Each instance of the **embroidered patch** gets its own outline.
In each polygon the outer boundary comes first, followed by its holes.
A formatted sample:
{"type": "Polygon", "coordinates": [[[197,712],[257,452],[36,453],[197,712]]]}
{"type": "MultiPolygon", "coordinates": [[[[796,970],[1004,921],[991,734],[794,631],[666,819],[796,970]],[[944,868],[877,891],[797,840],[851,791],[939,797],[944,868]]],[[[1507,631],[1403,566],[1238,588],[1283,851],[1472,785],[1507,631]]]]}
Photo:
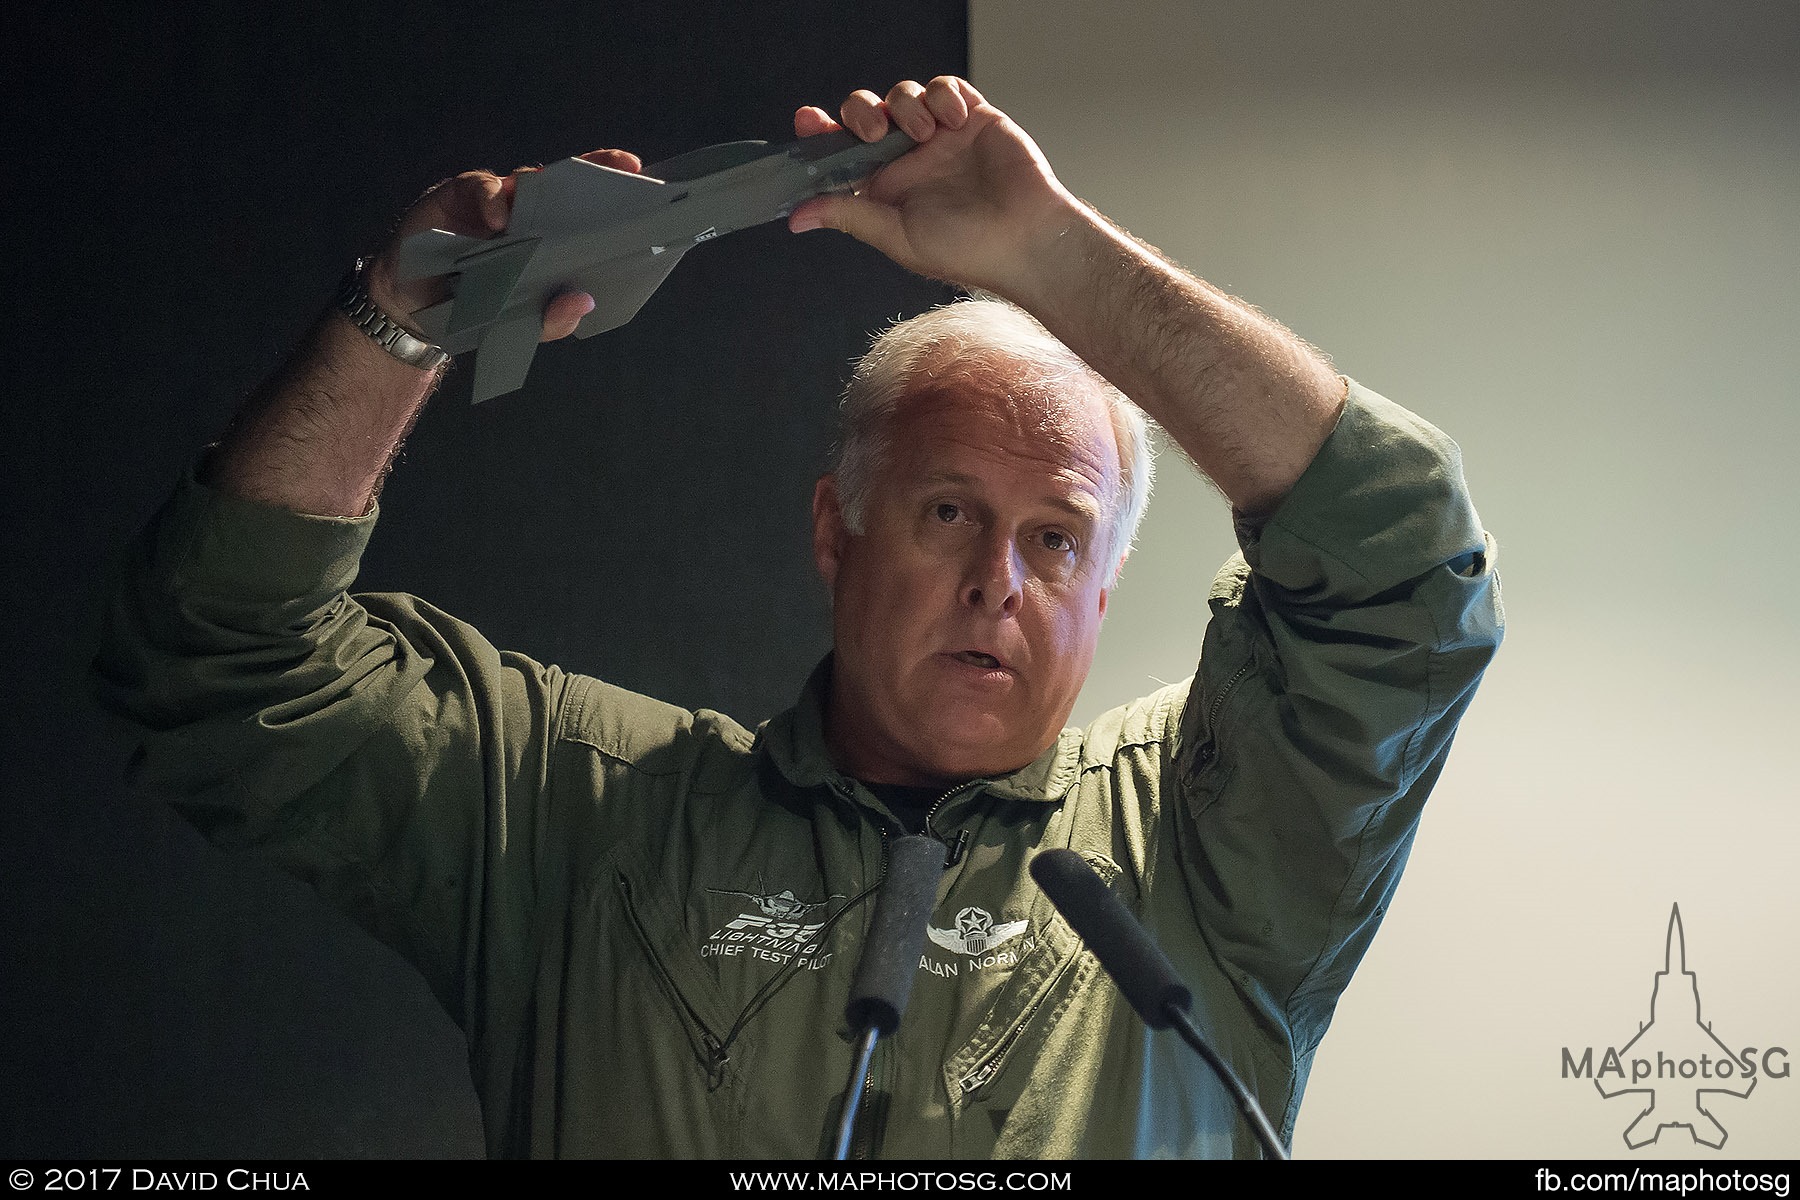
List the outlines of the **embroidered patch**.
{"type": "Polygon", "coordinates": [[[928,925],[927,934],[933,943],[953,952],[971,956],[980,955],[990,948],[1007,942],[1025,932],[1028,922],[1022,919],[996,926],[992,917],[986,910],[973,906],[963,908],[956,916],[953,929],[942,929],[928,925]]]}
{"type": "Polygon", "coordinates": [[[940,978],[954,978],[964,971],[972,973],[995,968],[1009,968],[1015,965],[1037,945],[1036,939],[1028,934],[1028,921],[1024,919],[997,924],[990,913],[980,907],[968,906],[958,912],[950,928],[941,928],[928,924],[926,933],[932,943],[954,954],[962,956],[962,960],[935,958],[928,953],[920,957],[920,969],[940,978]]]}
{"type": "Polygon", "coordinates": [[[831,953],[819,954],[815,940],[825,921],[807,919],[833,901],[845,898],[836,893],[819,902],[802,901],[789,889],[766,893],[707,887],[708,892],[719,895],[741,897],[751,903],[703,941],[699,951],[702,958],[740,957],[783,966],[797,955],[802,957],[805,969],[822,969],[833,957],[831,953]]]}

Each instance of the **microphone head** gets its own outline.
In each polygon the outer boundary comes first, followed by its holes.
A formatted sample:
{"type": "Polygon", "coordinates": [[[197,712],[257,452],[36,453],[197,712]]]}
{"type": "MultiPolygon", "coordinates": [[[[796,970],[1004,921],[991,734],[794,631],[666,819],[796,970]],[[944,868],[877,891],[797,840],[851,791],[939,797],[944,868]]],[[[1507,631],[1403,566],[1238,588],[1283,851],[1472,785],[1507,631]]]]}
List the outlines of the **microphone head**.
{"type": "Polygon", "coordinates": [[[875,1029],[882,1037],[894,1032],[906,1007],[924,943],[926,929],[946,863],[946,845],[932,837],[917,835],[898,839],[891,845],[887,873],[876,899],[876,907],[846,1010],[846,1019],[853,1030],[875,1029]]]}
{"type": "Polygon", "coordinates": [[[1185,1012],[1192,1003],[1192,993],[1180,980],[1172,964],[1141,925],[1081,855],[1065,848],[1038,853],[1030,864],[1031,875],[1072,928],[1080,936],[1146,1024],[1156,1030],[1171,1027],[1170,1006],[1185,1012]]]}

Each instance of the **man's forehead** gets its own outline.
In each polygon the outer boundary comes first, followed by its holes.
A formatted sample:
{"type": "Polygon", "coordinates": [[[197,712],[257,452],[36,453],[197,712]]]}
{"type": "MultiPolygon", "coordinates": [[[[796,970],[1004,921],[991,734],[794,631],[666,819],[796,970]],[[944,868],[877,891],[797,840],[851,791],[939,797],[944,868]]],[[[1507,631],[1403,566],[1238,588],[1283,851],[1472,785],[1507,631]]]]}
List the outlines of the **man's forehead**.
{"type": "Polygon", "coordinates": [[[1078,372],[1047,372],[1041,365],[1005,356],[997,360],[964,358],[938,350],[917,369],[896,404],[896,420],[925,427],[961,416],[971,418],[962,424],[990,423],[1011,443],[1040,440],[1054,446],[1103,448],[1116,461],[1117,441],[1108,406],[1095,383],[1078,372]]]}
{"type": "Polygon", "coordinates": [[[1022,380],[990,368],[981,372],[959,372],[920,377],[901,399],[895,415],[895,465],[902,466],[914,484],[931,485],[945,483],[969,486],[992,481],[991,467],[999,466],[1009,475],[1038,476],[1045,499],[1081,516],[1094,517],[1115,485],[1119,474],[1119,450],[1109,411],[1096,389],[1085,381],[1068,384],[1022,380]]]}

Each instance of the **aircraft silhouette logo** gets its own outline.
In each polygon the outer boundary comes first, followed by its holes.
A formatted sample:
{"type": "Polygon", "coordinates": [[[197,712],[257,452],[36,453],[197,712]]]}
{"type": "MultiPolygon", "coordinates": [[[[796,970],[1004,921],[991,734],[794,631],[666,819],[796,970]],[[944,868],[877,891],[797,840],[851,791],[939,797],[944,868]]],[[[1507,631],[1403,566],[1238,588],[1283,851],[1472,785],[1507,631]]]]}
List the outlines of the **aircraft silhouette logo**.
{"type": "Polygon", "coordinates": [[[1640,1023],[1638,1034],[1604,1061],[1601,1072],[1593,1080],[1602,1097],[1639,1096],[1646,1105],[1623,1131],[1626,1144],[1634,1150],[1655,1143],[1665,1129],[1684,1125],[1698,1144],[1721,1149],[1728,1135],[1710,1108],[1711,1098],[1722,1094],[1746,1099],[1757,1085],[1753,1066],[1747,1073],[1741,1067],[1740,1057],[1715,1035],[1709,1022],[1703,1019],[1696,975],[1687,969],[1685,938],[1678,905],[1673,906],[1667,935],[1664,969],[1655,974],[1648,1021],[1640,1023]],[[1658,1067],[1653,1086],[1640,1087],[1635,1066],[1629,1083],[1621,1066],[1618,1083],[1609,1088],[1604,1062],[1623,1060],[1634,1064],[1654,1062],[1658,1067]]]}

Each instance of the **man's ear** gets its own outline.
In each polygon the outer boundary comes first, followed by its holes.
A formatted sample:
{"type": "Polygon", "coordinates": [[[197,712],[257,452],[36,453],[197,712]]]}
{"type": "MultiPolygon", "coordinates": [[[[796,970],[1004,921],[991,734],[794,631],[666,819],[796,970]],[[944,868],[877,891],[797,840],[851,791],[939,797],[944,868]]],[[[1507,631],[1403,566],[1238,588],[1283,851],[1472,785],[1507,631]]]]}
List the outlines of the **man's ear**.
{"type": "Polygon", "coordinates": [[[1130,554],[1129,547],[1119,557],[1102,592],[1101,603],[1101,614],[1104,615],[1107,595],[1118,586],[1122,573],[1130,554]]]}
{"type": "Polygon", "coordinates": [[[834,588],[849,532],[844,522],[841,500],[834,475],[827,474],[817,481],[813,499],[813,547],[817,567],[829,590],[834,588]]]}

